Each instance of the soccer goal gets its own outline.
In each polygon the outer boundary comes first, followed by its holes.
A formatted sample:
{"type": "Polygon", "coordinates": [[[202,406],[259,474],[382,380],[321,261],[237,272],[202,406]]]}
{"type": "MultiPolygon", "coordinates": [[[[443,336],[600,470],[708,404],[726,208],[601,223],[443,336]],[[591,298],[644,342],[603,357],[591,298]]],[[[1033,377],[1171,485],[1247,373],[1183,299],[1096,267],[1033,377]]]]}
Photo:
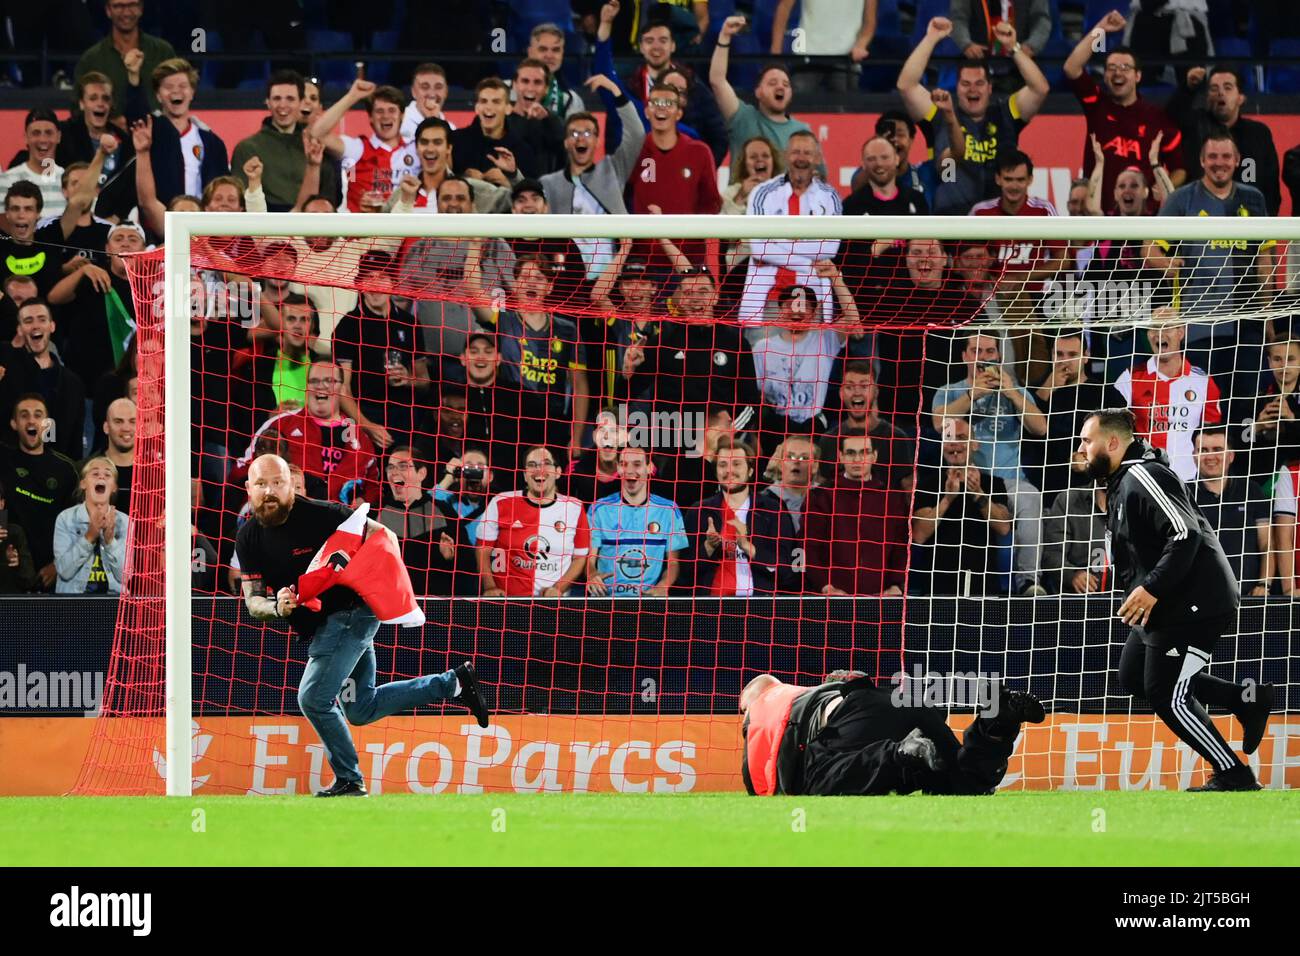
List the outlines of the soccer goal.
{"type": "MultiPolygon", "coordinates": [[[[234,538],[250,516],[243,480],[253,457],[275,452],[292,464],[300,494],[360,507],[396,532],[426,621],[421,627],[382,626],[374,641],[379,684],[475,661],[493,717],[486,731],[455,707],[419,706],[370,723],[341,695],[371,792],[742,790],[740,690],[759,673],[810,686],[845,668],[869,675],[905,703],[945,707],[958,730],[1004,686],[1037,694],[1049,719],[1024,730],[1003,786],[1045,789],[1177,789],[1199,780],[1206,765],[1119,684],[1115,669],[1126,636],[1105,538],[1105,502],[1074,456],[1085,413],[1117,404],[1133,408],[1141,435],[1166,453],[1218,533],[1244,589],[1235,629],[1218,644],[1212,672],[1244,686],[1276,684],[1279,708],[1252,763],[1265,787],[1298,787],[1295,519],[1300,477],[1300,321],[1287,258],[1300,226],[1294,218],[748,217],[168,213],[165,248],[133,258],[138,426],[126,576],[103,701],[76,793],[307,793],[331,781],[326,752],[296,703],[308,645],[281,622],[253,621],[242,603],[234,538]]],[[[1213,715],[1234,747],[1241,731],[1228,714],[1213,715]]]]}

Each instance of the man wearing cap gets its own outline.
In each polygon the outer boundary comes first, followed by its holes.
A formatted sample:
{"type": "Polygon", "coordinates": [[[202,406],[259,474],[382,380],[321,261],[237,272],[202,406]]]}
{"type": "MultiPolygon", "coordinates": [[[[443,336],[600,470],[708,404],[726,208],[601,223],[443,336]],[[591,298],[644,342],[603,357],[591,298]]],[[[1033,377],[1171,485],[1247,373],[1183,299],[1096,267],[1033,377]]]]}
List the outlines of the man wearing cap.
{"type": "MultiPolygon", "coordinates": [[[[580,305],[589,302],[594,288],[587,278],[585,265],[580,248],[571,237],[542,239],[536,238],[511,238],[506,241],[516,257],[529,256],[545,256],[549,261],[553,270],[554,282],[553,297],[567,301],[576,300],[580,305]]],[[[527,178],[515,182],[511,190],[511,211],[517,215],[544,215],[550,212],[544,188],[539,180],[527,178]]]]}

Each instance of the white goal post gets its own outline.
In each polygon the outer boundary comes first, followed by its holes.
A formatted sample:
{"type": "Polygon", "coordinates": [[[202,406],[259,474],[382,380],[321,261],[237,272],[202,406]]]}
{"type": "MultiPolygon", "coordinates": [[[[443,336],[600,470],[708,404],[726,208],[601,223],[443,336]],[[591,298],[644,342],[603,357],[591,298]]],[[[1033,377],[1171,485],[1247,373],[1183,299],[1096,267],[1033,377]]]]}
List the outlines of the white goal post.
{"type": "Polygon", "coordinates": [[[190,432],[191,367],[188,329],[191,305],[191,238],[215,236],[256,236],[556,238],[701,239],[739,240],[770,239],[933,239],[959,241],[1036,240],[1068,241],[1174,239],[1194,241],[1227,240],[1273,240],[1289,242],[1300,239],[1300,218],[1190,217],[791,217],[611,215],[607,216],[471,214],[453,216],[412,214],[232,213],[168,212],[164,232],[165,359],[165,583],[166,663],[165,670],[167,795],[191,796],[192,662],[190,432]]]}

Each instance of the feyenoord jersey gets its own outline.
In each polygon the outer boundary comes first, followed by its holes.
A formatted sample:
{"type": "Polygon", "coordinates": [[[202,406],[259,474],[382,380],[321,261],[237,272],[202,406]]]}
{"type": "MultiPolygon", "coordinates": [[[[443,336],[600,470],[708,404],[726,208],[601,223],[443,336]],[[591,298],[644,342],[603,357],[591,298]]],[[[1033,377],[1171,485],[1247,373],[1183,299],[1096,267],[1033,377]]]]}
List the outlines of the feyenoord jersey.
{"type": "Polygon", "coordinates": [[[492,570],[495,581],[509,596],[537,596],[557,582],[569,568],[574,558],[587,555],[590,547],[590,532],[586,513],[581,501],[565,495],[558,495],[553,503],[542,505],[529,498],[521,491],[498,494],[489,503],[482,517],[478,532],[479,540],[493,546],[492,570]]]}
{"type": "Polygon", "coordinates": [[[597,572],[611,576],[604,579],[611,596],[637,596],[659,583],[666,568],[669,552],[685,549],[689,544],[680,510],[673,501],[651,494],[644,504],[634,505],[624,502],[621,491],[595,501],[590,510],[591,548],[596,555],[597,572]]]}
{"type": "MultiPolygon", "coordinates": [[[[1058,250],[1065,247],[1066,243],[1061,241],[1017,241],[1009,240],[997,243],[997,255],[1008,271],[1029,271],[1041,267],[1049,250],[1058,250]]],[[[1057,216],[1057,211],[1050,201],[1031,196],[1027,198],[1017,215],[1025,217],[1057,216]]],[[[969,214],[973,216],[1007,216],[999,198],[979,202],[973,205],[969,214]]]]}
{"type": "Polygon", "coordinates": [[[398,185],[404,175],[418,176],[421,166],[412,141],[404,141],[396,147],[386,147],[373,134],[364,138],[348,136],[342,137],[344,145],[341,166],[348,174],[346,205],[351,212],[360,212],[362,194],[372,191],[380,193],[385,200],[398,185]]]}
{"type": "Polygon", "coordinates": [[[1223,419],[1218,386],[1208,374],[1185,359],[1178,375],[1169,379],[1158,371],[1157,359],[1153,356],[1142,366],[1122,372],[1114,387],[1123,395],[1136,418],[1138,434],[1156,447],[1165,449],[1170,456],[1172,469],[1184,481],[1192,480],[1197,475],[1192,436],[1198,427],[1220,423],[1223,419]]]}

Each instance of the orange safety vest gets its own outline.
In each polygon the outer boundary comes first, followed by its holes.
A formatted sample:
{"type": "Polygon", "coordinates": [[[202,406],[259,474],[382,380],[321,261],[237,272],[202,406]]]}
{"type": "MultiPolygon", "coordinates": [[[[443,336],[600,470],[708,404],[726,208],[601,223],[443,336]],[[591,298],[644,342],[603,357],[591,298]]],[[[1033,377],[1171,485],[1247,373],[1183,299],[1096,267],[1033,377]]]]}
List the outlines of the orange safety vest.
{"type": "Polygon", "coordinates": [[[816,688],[780,683],[771,687],[753,702],[747,711],[748,727],[746,739],[746,762],[755,794],[759,796],[774,795],[778,780],[778,758],[781,742],[789,722],[795,699],[816,688]]]}

